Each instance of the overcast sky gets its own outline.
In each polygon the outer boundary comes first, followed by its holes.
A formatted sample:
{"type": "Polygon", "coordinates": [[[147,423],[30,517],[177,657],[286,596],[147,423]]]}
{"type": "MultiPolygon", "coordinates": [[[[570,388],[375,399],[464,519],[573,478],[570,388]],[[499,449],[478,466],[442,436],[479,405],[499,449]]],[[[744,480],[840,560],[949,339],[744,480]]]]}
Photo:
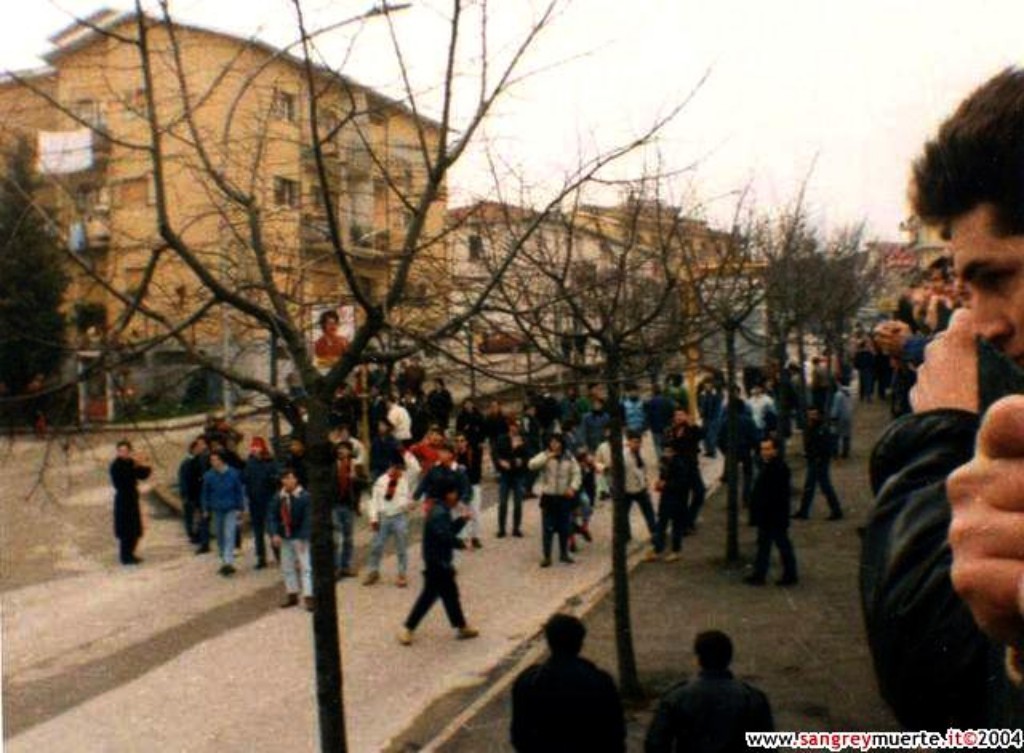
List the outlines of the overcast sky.
{"type": "MultiPolygon", "coordinates": [[[[827,227],[866,219],[870,236],[897,240],[905,209],[907,165],[944,116],[978,83],[1024,56],[1024,3],[1015,0],[966,3],[961,0],[629,0],[574,0],[528,61],[528,69],[541,71],[521,84],[489,130],[507,166],[535,175],[555,174],[570,168],[578,155],[636,132],[688,94],[708,71],[708,78],[681,116],[666,131],[660,150],[668,165],[698,165],[686,182],[713,220],[729,216],[732,192],[750,183],[759,206],[769,208],[791,202],[803,177],[810,172],[808,201],[818,220],[827,227]]],[[[68,23],[72,13],[86,14],[101,6],[91,0],[0,0],[0,69],[32,67],[49,47],[45,39],[68,23]]],[[[183,20],[247,36],[256,33],[272,43],[283,44],[295,39],[287,0],[172,0],[172,10],[183,20]]],[[[413,48],[419,86],[427,86],[433,70],[426,58],[444,53],[433,33],[440,29],[442,0],[410,0],[415,7],[404,13],[402,32],[413,48]]],[[[362,28],[348,70],[357,79],[384,87],[395,84],[394,72],[375,58],[384,41],[379,18],[362,28]]],[[[495,50],[541,5],[540,0],[491,0],[497,14],[491,25],[495,50]]],[[[371,0],[308,0],[309,10],[336,20],[367,10],[371,0]]],[[[452,178],[454,196],[467,195],[483,183],[481,162],[472,160],[452,178]]],[[[324,46],[330,63],[340,64],[343,46],[324,46]]],[[[109,0],[110,7],[128,8],[127,0],[109,0]]]]}

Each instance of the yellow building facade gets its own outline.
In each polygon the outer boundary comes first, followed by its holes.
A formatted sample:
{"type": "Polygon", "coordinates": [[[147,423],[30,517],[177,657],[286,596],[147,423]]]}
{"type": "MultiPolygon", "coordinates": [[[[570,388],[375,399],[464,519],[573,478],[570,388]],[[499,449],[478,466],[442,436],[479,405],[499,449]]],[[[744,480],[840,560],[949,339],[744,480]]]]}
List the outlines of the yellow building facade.
{"type": "MultiPolygon", "coordinates": [[[[285,298],[290,316],[312,335],[314,315],[325,308],[348,307],[354,324],[361,315],[339,264],[340,253],[349,261],[357,283],[372,303],[383,300],[403,253],[414,258],[405,295],[389,314],[411,327],[431,325],[444,315],[447,260],[444,249],[444,186],[428,208],[417,246],[406,242],[408,224],[417,211],[440,135],[438,124],[345,77],[257,41],[144,17],[144,35],[134,14],[101,11],[53,36],[45,70],[14,74],[0,83],[0,144],[22,135],[34,141],[45,190],[41,199],[72,254],[74,279],[68,298],[68,316],[79,323],[76,346],[89,350],[114,343],[153,343],[158,351],[185,351],[167,330],[178,331],[187,344],[208,354],[231,350],[234,361],[244,361],[247,348],[259,352],[268,337],[264,327],[236,312],[220,315],[203,274],[255,303],[267,305],[273,292],[285,298]],[[167,224],[191,255],[186,260],[159,233],[158,200],[163,195],[167,224]],[[122,316],[138,292],[149,315],[122,316]],[[336,235],[330,233],[328,205],[334,212],[336,235]]],[[[260,372],[265,353],[251,367],[260,372]]]]}

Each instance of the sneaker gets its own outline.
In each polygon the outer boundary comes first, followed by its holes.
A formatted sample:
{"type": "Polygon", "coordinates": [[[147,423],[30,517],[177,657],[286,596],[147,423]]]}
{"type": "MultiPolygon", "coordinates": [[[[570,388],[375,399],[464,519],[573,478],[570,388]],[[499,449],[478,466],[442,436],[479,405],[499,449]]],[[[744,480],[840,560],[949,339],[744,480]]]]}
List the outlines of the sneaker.
{"type": "Polygon", "coordinates": [[[367,586],[371,586],[375,584],[379,581],[380,577],[378,571],[369,571],[362,582],[362,585],[367,586]]]}
{"type": "Polygon", "coordinates": [[[227,564],[223,564],[219,570],[219,574],[226,577],[233,575],[236,571],[233,565],[227,564]]]}
{"type": "Polygon", "coordinates": [[[544,557],[540,563],[540,568],[546,568],[551,566],[552,562],[550,557],[544,557]]]}
{"type": "Polygon", "coordinates": [[[473,537],[470,541],[471,547],[474,549],[482,549],[482,543],[479,538],[473,537]]]}
{"type": "Polygon", "coordinates": [[[292,593],[288,593],[284,599],[279,605],[280,608],[284,609],[296,606],[299,600],[298,594],[292,593]]]}
{"type": "Polygon", "coordinates": [[[303,605],[307,612],[314,612],[314,601],[313,597],[309,596],[305,596],[303,599],[303,605]]]}
{"type": "Polygon", "coordinates": [[[413,635],[412,631],[407,628],[403,628],[399,633],[397,637],[398,642],[402,645],[407,646],[411,645],[413,641],[413,635]]]}
{"type": "Polygon", "coordinates": [[[343,580],[341,579],[356,577],[357,573],[356,569],[350,568],[340,568],[335,571],[336,580],[343,580]]]}
{"type": "Polygon", "coordinates": [[[654,550],[650,550],[643,557],[642,561],[646,563],[650,563],[657,562],[661,557],[659,553],[654,550]]]}
{"type": "Polygon", "coordinates": [[[681,557],[680,553],[676,552],[668,553],[664,558],[664,562],[669,563],[680,561],[681,557]]]}
{"type": "Polygon", "coordinates": [[[209,553],[211,549],[209,545],[201,546],[195,550],[195,554],[198,555],[209,553]]]}
{"type": "Polygon", "coordinates": [[[479,635],[479,630],[467,625],[458,629],[456,636],[457,640],[465,640],[474,638],[479,635]]]}
{"type": "Polygon", "coordinates": [[[396,587],[403,588],[407,587],[408,583],[407,577],[403,574],[399,574],[396,580],[396,587]]]}

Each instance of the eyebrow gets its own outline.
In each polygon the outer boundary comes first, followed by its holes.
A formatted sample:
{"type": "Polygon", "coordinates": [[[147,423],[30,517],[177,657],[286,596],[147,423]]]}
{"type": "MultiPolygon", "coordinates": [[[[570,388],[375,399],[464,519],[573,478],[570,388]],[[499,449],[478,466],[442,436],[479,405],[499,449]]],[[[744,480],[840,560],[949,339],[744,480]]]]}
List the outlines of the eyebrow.
{"type": "Polygon", "coordinates": [[[980,275],[986,272],[1000,272],[1012,270],[1012,264],[1007,260],[1001,260],[997,261],[986,259],[970,260],[962,269],[957,271],[957,275],[963,283],[967,283],[975,281],[980,275]]]}

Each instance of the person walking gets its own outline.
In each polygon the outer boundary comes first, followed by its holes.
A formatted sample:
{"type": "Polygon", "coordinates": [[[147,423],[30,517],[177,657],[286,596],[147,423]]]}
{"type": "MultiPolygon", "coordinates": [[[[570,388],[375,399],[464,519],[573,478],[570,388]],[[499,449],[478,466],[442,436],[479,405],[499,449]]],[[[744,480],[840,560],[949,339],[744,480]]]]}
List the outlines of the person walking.
{"type": "Polygon", "coordinates": [[[270,508],[269,523],[272,543],[281,553],[280,565],[286,593],[280,607],[287,608],[298,605],[301,590],[304,607],[309,611],[313,611],[313,600],[310,549],[310,538],[312,513],[310,495],[301,485],[293,468],[286,468],[281,475],[281,490],[270,508]]]}
{"type": "Polygon", "coordinates": [[[333,468],[333,482],[330,487],[330,499],[336,542],[335,567],[335,576],[338,580],[355,576],[357,572],[353,565],[355,517],[360,513],[360,498],[366,482],[365,471],[355,463],[351,442],[341,442],[335,448],[336,459],[333,468]]]}
{"type": "Polygon", "coordinates": [[[644,753],[671,753],[675,751],[716,752],[747,751],[745,733],[775,730],[769,701],[764,693],[750,684],[735,679],[729,668],[733,654],[732,640],[722,631],[712,630],[697,634],[693,645],[700,671],[696,678],[675,686],[661,700],[646,736],[644,753]]]}
{"type": "Polygon", "coordinates": [[[625,751],[626,728],[621,700],[612,676],[580,656],[587,629],[577,617],[556,613],[545,623],[544,633],[551,654],[546,661],[527,668],[516,678],[512,691],[511,743],[518,753],[562,753],[566,751],[585,751],[589,753],[621,753],[625,751]]]}
{"type": "MultiPolygon", "coordinates": [[[[200,435],[190,443],[188,453],[179,466],[178,475],[178,487],[183,507],[183,524],[190,543],[199,545],[204,538],[200,523],[202,518],[201,509],[202,477],[208,467],[208,447],[204,436],[200,435]]],[[[206,545],[208,550],[208,530],[205,535],[206,545]]]]}
{"type": "Polygon", "coordinates": [[[400,453],[395,453],[391,460],[389,470],[374,482],[370,499],[368,514],[371,529],[374,533],[368,564],[368,571],[363,581],[364,586],[372,586],[380,580],[379,572],[384,546],[389,538],[394,538],[398,563],[397,587],[407,587],[408,557],[407,553],[408,531],[408,514],[414,505],[405,473],[405,463],[400,453]]]}
{"type": "Polygon", "coordinates": [[[110,478],[114,488],[114,533],[119,542],[119,560],[122,565],[137,565],[143,561],[134,553],[138,542],[143,534],[143,526],[139,500],[138,481],[148,479],[152,472],[151,465],[143,455],[134,454],[131,443],[126,440],[120,440],[116,447],[116,456],[109,469],[110,478]]]}
{"type": "Polygon", "coordinates": [[[222,451],[213,451],[210,456],[210,468],[204,476],[202,497],[204,514],[213,516],[219,552],[222,564],[219,572],[223,577],[235,574],[234,556],[239,514],[244,510],[244,490],[239,471],[228,465],[222,451]]]}
{"type": "Polygon", "coordinates": [[[439,464],[424,478],[424,482],[432,476],[432,492],[435,496],[425,519],[422,541],[422,553],[424,564],[422,589],[398,636],[399,643],[408,646],[413,642],[413,635],[419,624],[437,600],[441,599],[451,626],[456,629],[456,638],[469,639],[479,636],[479,631],[467,623],[462,609],[453,560],[454,549],[465,547],[458,535],[469,519],[471,512],[465,506],[461,515],[453,517],[452,511],[459,505],[460,492],[456,481],[451,477],[442,479],[440,472],[445,469],[439,464]]]}
{"type": "Polygon", "coordinates": [[[758,530],[757,549],[753,573],[744,579],[748,585],[764,585],[770,561],[771,548],[773,544],[778,548],[782,562],[783,573],[776,585],[785,586],[795,585],[798,581],[797,567],[793,546],[788,535],[790,512],[791,478],[790,470],[779,452],[776,438],[767,438],[760,443],[762,466],[753,487],[751,517],[758,530]]]}
{"type": "Polygon", "coordinates": [[[482,548],[480,516],[482,511],[482,493],[481,489],[482,471],[482,454],[479,448],[474,448],[466,435],[460,433],[456,438],[456,451],[455,460],[463,470],[470,485],[471,492],[470,507],[473,513],[469,523],[466,527],[464,534],[469,538],[470,546],[474,549],[482,548]]]}
{"type": "Polygon", "coordinates": [[[830,427],[834,437],[833,448],[833,456],[845,459],[850,457],[853,417],[853,402],[848,383],[840,382],[832,396],[829,414],[830,427]]]}
{"type": "Polygon", "coordinates": [[[805,452],[807,463],[801,506],[793,518],[800,519],[808,519],[817,486],[820,485],[830,508],[828,519],[833,521],[843,519],[843,514],[839,500],[830,478],[830,466],[832,455],[832,437],[819,410],[812,407],[807,412],[807,421],[804,433],[805,452]]]}
{"type": "Polygon", "coordinates": [[[569,524],[576,493],[580,489],[582,480],[579,466],[572,454],[567,452],[561,435],[556,433],[551,436],[547,449],[529,460],[528,468],[539,472],[540,492],[540,506],[542,513],[542,544],[543,558],[539,566],[550,567],[553,537],[558,536],[560,561],[569,564],[574,562],[568,551],[569,524]]]}
{"type": "Polygon", "coordinates": [[[672,528],[671,553],[664,555],[664,562],[676,562],[680,557],[683,536],[688,527],[687,500],[690,484],[686,459],[679,455],[672,445],[667,445],[662,456],[659,478],[656,487],[660,494],[657,515],[657,528],[653,543],[654,553],[660,556],[664,554],[668,529],[671,523],[672,528]]]}
{"type": "Polygon", "coordinates": [[[256,560],[255,569],[262,569],[266,567],[266,523],[268,510],[279,488],[279,477],[278,468],[265,439],[258,436],[252,439],[250,446],[250,453],[242,472],[242,478],[249,504],[250,523],[252,527],[256,560]]]}

